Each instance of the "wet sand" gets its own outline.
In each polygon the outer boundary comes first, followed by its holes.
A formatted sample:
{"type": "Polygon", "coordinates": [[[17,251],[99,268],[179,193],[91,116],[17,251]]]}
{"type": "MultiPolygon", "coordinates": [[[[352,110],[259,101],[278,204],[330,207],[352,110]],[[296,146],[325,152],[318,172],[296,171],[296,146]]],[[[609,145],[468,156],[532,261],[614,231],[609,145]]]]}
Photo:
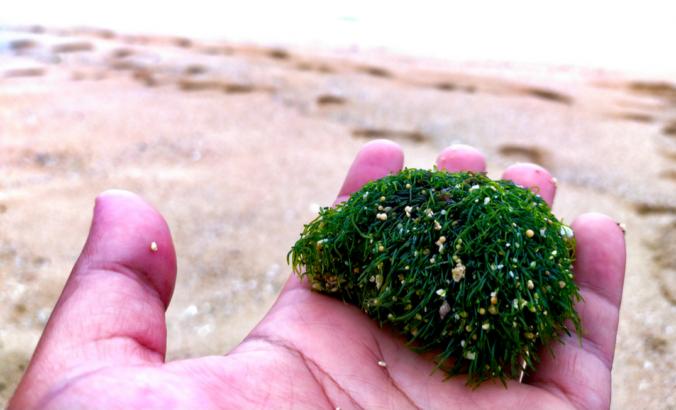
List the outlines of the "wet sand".
{"type": "Polygon", "coordinates": [[[551,67],[451,63],[375,53],[275,48],[164,37],[119,34],[108,30],[26,27],[11,31],[0,48],[0,115],[0,406],[7,402],[26,364],[86,236],[95,194],[109,188],[125,188],[141,194],[163,213],[170,224],[178,252],[179,277],[168,314],[168,359],[226,352],[239,342],[270,307],[290,271],[284,262],[289,248],[318,206],[330,204],[358,147],[371,138],[390,138],[405,147],[407,167],[430,167],[440,149],[454,142],[474,145],[487,154],[491,177],[513,161],[533,161],[549,168],[560,182],[554,212],[569,221],[586,210],[604,212],[627,226],[628,266],[613,377],[613,408],[676,408],[675,342],[676,282],[676,78],[634,78],[615,72],[551,67]]]}

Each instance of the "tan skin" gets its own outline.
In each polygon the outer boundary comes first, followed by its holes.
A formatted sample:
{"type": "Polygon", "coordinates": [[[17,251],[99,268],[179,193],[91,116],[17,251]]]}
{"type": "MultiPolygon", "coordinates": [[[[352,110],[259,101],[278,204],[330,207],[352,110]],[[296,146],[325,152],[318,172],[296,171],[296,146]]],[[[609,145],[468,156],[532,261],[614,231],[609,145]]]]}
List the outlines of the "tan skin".
{"type": "MultiPolygon", "coordinates": [[[[52,408],[293,408],[302,409],[331,408],[518,409],[609,408],[611,392],[611,375],[625,265],[624,234],[614,221],[600,214],[584,214],[573,222],[577,243],[576,280],[584,300],[577,306],[585,331],[581,346],[576,335],[555,346],[556,358],[545,355],[537,371],[521,383],[512,380],[505,389],[499,382],[489,382],[474,390],[468,389],[462,376],[445,381],[442,372],[432,372],[434,365],[430,358],[409,351],[399,337],[379,327],[356,308],[311,291],[292,275],[270,311],[241,344],[227,354],[165,362],[166,336],[165,311],[172,295],[176,272],[176,260],[169,229],[159,213],[134,194],[110,190],[97,198],[90,235],[47,325],[30,364],[10,404],[11,409],[52,408]],[[158,246],[156,253],[149,249],[153,240],[158,246]]],[[[401,170],[404,155],[397,145],[387,141],[373,141],[362,148],[349,171],[337,201],[343,200],[367,181],[401,170]]],[[[523,163],[506,169],[503,177],[529,187],[537,186],[542,197],[551,205],[557,187],[546,169],[523,163]]],[[[484,156],[468,146],[452,146],[442,152],[436,162],[440,169],[484,171],[484,156]]]]}

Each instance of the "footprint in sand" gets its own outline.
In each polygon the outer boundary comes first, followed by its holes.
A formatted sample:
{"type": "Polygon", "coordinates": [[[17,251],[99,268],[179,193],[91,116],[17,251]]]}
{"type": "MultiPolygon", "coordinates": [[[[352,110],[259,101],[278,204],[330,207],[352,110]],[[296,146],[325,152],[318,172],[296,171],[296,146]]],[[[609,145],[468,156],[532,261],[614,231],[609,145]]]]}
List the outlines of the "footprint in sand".
{"type": "Polygon", "coordinates": [[[379,139],[381,138],[406,140],[417,143],[432,141],[431,137],[418,131],[393,130],[381,128],[361,128],[352,130],[352,136],[356,138],[379,139]]]}
{"type": "Polygon", "coordinates": [[[660,175],[659,173],[660,178],[671,180],[671,181],[676,182],[676,169],[668,169],[660,172],[660,175]]]}
{"type": "Polygon", "coordinates": [[[662,132],[665,135],[671,137],[676,137],[676,120],[672,120],[672,121],[668,123],[663,127],[662,132]]]}
{"type": "Polygon", "coordinates": [[[221,91],[230,94],[237,94],[250,93],[256,91],[271,91],[264,87],[256,87],[252,85],[246,84],[232,83],[214,80],[201,80],[181,79],[176,83],[180,89],[184,91],[205,91],[210,90],[221,91]]]}
{"type": "Polygon", "coordinates": [[[662,150],[658,152],[660,153],[660,155],[672,161],[676,162],[676,151],[666,150],[662,150]]]}
{"type": "Polygon", "coordinates": [[[246,84],[228,83],[224,83],[222,87],[223,91],[226,93],[234,94],[247,93],[253,92],[259,90],[263,90],[263,88],[257,88],[251,85],[246,84]]]}
{"type": "Polygon", "coordinates": [[[136,51],[132,49],[126,48],[118,48],[113,50],[110,54],[110,57],[116,59],[121,59],[132,56],[132,55],[136,54],[136,51]]]}
{"type": "Polygon", "coordinates": [[[331,67],[325,64],[319,64],[307,62],[299,62],[295,67],[301,71],[310,71],[317,72],[323,74],[330,74],[336,71],[331,67]]]}
{"type": "Polygon", "coordinates": [[[553,90],[546,89],[534,87],[525,87],[516,92],[523,95],[534,97],[546,101],[568,105],[573,104],[573,99],[569,96],[553,90]]]}
{"type": "Polygon", "coordinates": [[[148,87],[156,87],[159,83],[157,79],[150,70],[146,69],[138,69],[133,71],[132,78],[137,81],[148,87]]]}
{"type": "MultiPolygon", "coordinates": [[[[666,354],[667,350],[669,344],[667,340],[661,336],[651,335],[647,335],[645,338],[645,344],[648,349],[649,350],[659,354],[666,354]]],[[[672,302],[672,304],[676,304],[676,302],[672,302]]]]}
{"type": "Polygon", "coordinates": [[[209,55],[233,55],[234,51],[231,46],[219,45],[205,45],[200,50],[201,53],[209,55]]]}
{"type": "Polygon", "coordinates": [[[438,90],[442,91],[453,92],[459,92],[472,93],[476,92],[476,87],[473,85],[462,85],[450,82],[439,82],[441,83],[434,84],[433,87],[438,90]]]}
{"type": "Polygon", "coordinates": [[[114,70],[124,71],[129,70],[139,69],[144,68],[139,64],[131,61],[127,61],[124,60],[120,61],[113,61],[109,63],[109,67],[114,70]]]}
{"type": "Polygon", "coordinates": [[[68,43],[63,43],[52,46],[52,51],[58,54],[69,53],[82,52],[93,51],[94,47],[92,43],[86,42],[72,42],[68,43]]]}
{"type": "Polygon", "coordinates": [[[633,81],[625,86],[631,91],[638,94],[647,95],[673,101],[676,101],[676,85],[666,82],[633,81]]]}
{"type": "Polygon", "coordinates": [[[282,60],[288,60],[291,58],[291,54],[287,51],[283,49],[274,48],[267,51],[267,56],[273,59],[282,60]]]}
{"type": "MultiPolygon", "coordinates": [[[[676,272],[676,220],[672,220],[671,222],[664,224],[656,231],[654,240],[648,242],[648,246],[652,251],[653,255],[653,259],[659,269],[652,271],[658,282],[661,294],[672,306],[676,306],[676,281],[672,280],[676,272]]],[[[655,347],[660,347],[663,343],[657,343],[655,347]]],[[[653,349],[657,351],[662,349],[653,349]]]]}
{"type": "Polygon", "coordinates": [[[323,106],[334,105],[343,105],[347,103],[347,100],[343,97],[338,95],[332,94],[324,94],[317,96],[316,101],[317,105],[323,106]]]}
{"type": "Polygon", "coordinates": [[[190,76],[194,75],[198,75],[206,73],[208,70],[206,66],[198,64],[193,64],[186,66],[183,71],[185,75],[189,75],[190,76]]]}
{"type": "Polygon", "coordinates": [[[181,48],[190,48],[193,46],[193,42],[191,39],[187,38],[180,37],[176,37],[171,40],[171,43],[175,46],[181,48]]]}
{"type": "Polygon", "coordinates": [[[648,114],[635,112],[622,112],[618,113],[614,113],[607,115],[611,118],[625,120],[634,122],[645,123],[652,123],[656,120],[654,117],[648,114]]]}
{"type": "Polygon", "coordinates": [[[393,74],[385,68],[375,66],[366,65],[357,67],[357,71],[371,76],[382,78],[392,78],[393,74]]]}
{"type": "Polygon", "coordinates": [[[81,35],[86,35],[108,40],[113,39],[117,36],[115,32],[111,30],[107,29],[99,28],[81,27],[74,30],[75,33],[81,35]]]}
{"type": "Polygon", "coordinates": [[[504,144],[498,147],[498,151],[501,155],[507,157],[510,161],[528,162],[535,163],[547,167],[548,155],[544,149],[535,146],[511,144],[504,144]]]}
{"type": "Polygon", "coordinates": [[[183,91],[199,91],[214,90],[218,90],[222,89],[222,83],[218,81],[204,80],[178,79],[180,80],[177,83],[178,87],[183,91]]]}
{"type": "Polygon", "coordinates": [[[3,72],[3,76],[7,78],[14,77],[35,77],[42,76],[46,74],[46,70],[44,68],[36,67],[30,67],[28,68],[22,68],[10,69],[3,72]]]}
{"type": "Polygon", "coordinates": [[[38,43],[33,40],[29,39],[18,39],[8,42],[8,48],[15,52],[20,52],[32,49],[38,46],[38,43]]]}
{"type": "Polygon", "coordinates": [[[676,206],[672,205],[664,204],[638,203],[634,203],[633,205],[636,212],[640,215],[648,215],[665,214],[676,215],[676,206]]]}

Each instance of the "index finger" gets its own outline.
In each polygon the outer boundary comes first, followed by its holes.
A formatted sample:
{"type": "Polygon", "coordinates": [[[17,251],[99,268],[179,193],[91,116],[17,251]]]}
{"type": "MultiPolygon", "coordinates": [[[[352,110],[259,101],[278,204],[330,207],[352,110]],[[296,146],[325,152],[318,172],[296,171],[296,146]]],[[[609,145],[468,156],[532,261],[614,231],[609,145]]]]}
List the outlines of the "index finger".
{"type": "Polygon", "coordinates": [[[337,197],[334,203],[336,204],[347,200],[351,194],[357,191],[366,183],[398,172],[403,168],[404,156],[402,149],[399,145],[391,141],[382,139],[369,142],[363,146],[356,156],[349,170],[337,197]]]}

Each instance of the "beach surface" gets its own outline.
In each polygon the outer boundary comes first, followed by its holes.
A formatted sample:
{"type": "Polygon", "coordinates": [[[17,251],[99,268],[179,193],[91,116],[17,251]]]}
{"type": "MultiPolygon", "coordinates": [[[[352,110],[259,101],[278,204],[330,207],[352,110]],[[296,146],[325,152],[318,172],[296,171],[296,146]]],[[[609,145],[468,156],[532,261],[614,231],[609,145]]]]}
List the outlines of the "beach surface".
{"type": "Polygon", "coordinates": [[[7,30],[0,39],[0,406],[5,406],[26,365],[86,237],[95,195],[112,187],[137,192],[162,212],[171,227],[178,255],[179,272],[174,297],[168,311],[168,360],[227,352],[247,334],[270,307],[290,272],[285,256],[303,227],[321,207],[330,205],[358,148],[370,139],[389,138],[404,147],[407,167],[431,167],[440,150],[453,143],[473,144],[487,155],[490,176],[497,177],[507,165],[520,161],[536,162],[548,168],[559,180],[554,212],[568,222],[588,210],[606,213],[626,227],[628,261],[613,377],[613,408],[676,409],[676,107],[676,78],[631,76],[617,72],[536,65],[455,63],[376,52],[272,47],[165,36],[127,35],[97,28],[56,29],[33,26],[7,30]]]}

